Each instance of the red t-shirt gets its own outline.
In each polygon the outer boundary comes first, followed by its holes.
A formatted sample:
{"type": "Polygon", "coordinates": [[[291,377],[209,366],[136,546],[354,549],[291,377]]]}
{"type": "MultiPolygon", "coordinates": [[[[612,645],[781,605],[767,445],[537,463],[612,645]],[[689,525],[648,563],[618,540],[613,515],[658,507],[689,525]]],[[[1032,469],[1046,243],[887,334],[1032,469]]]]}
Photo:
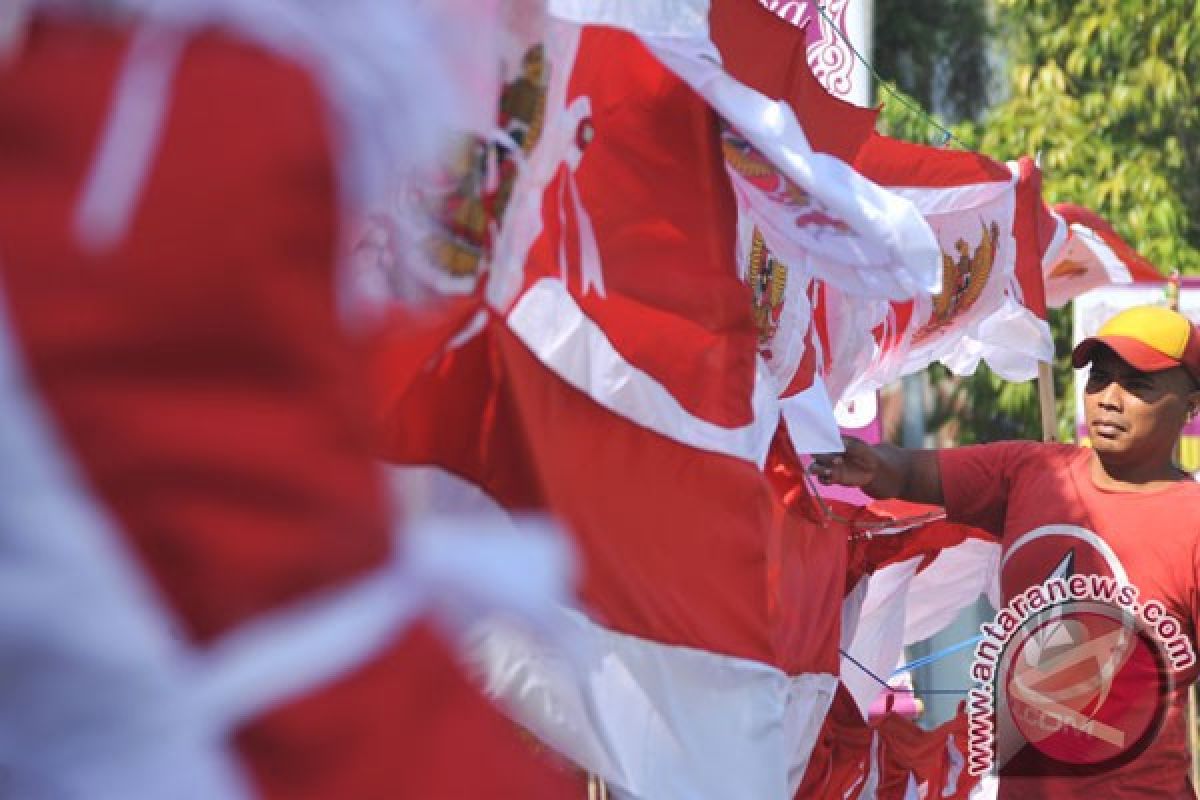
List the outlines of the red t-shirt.
{"type": "MultiPolygon", "coordinates": [[[[1027,589],[1057,577],[1104,575],[1137,588],[1139,605],[1157,599],[1179,623],[1194,649],[1200,610],[1200,483],[1184,482],[1151,492],[1105,491],[1094,484],[1090,474],[1091,450],[1070,445],[1009,442],[944,450],[938,455],[946,509],[951,519],[988,530],[1001,538],[1003,551],[1000,573],[1001,599],[1006,605],[1027,589]]],[[[1186,691],[1197,675],[1195,665],[1175,673],[1162,728],[1146,749],[1129,762],[1103,771],[1069,776],[1000,777],[1000,797],[1195,797],[1189,784],[1186,726],[1186,691]]],[[[1132,703],[1154,702],[1153,690],[1148,698],[1131,698],[1132,703]]]]}

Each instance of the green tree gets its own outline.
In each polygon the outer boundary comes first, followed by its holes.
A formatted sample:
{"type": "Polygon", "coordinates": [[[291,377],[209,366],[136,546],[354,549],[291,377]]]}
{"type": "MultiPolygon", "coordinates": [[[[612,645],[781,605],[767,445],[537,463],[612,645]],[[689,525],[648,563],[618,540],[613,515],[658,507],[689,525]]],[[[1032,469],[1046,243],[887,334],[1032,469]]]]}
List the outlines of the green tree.
{"type": "Polygon", "coordinates": [[[992,27],[986,3],[975,0],[924,0],[916,4],[909,0],[874,0],[874,64],[878,71],[918,101],[921,105],[953,120],[976,117],[986,108],[992,79],[988,64],[992,27]]]}
{"type": "Polygon", "coordinates": [[[1099,211],[1130,243],[1165,272],[1175,267],[1186,273],[1200,273],[1200,217],[1193,212],[1200,206],[1200,109],[1197,105],[1197,86],[1200,81],[1200,4],[1186,0],[994,0],[1010,78],[1008,99],[984,114],[970,137],[978,150],[1001,159],[1039,152],[1045,176],[1044,190],[1049,201],[1071,201],[1099,211]]]}

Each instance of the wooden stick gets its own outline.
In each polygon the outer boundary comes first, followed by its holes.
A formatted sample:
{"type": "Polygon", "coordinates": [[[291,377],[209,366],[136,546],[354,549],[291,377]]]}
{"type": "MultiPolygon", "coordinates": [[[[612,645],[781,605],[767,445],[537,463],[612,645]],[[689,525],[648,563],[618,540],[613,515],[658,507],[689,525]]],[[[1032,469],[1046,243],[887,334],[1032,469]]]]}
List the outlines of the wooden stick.
{"type": "Polygon", "coordinates": [[[592,773],[588,773],[588,800],[608,800],[608,794],[607,787],[604,781],[596,775],[592,773]]]}
{"type": "Polygon", "coordinates": [[[1048,362],[1039,362],[1038,369],[1038,393],[1042,424],[1042,438],[1044,442],[1050,442],[1057,441],[1057,419],[1052,364],[1048,362]]]}

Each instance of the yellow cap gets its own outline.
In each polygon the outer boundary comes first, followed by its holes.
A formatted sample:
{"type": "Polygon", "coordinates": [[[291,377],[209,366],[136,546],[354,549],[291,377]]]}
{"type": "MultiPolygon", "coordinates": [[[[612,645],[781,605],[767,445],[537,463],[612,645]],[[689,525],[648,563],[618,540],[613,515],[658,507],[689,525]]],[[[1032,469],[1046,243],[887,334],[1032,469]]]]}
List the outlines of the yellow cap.
{"type": "Polygon", "coordinates": [[[1180,313],[1161,306],[1139,306],[1124,311],[1114,316],[1102,326],[1095,336],[1083,340],[1072,353],[1072,363],[1077,369],[1092,361],[1095,348],[1102,344],[1110,348],[1125,362],[1143,372],[1153,372],[1182,366],[1200,383],[1200,330],[1180,313]]]}

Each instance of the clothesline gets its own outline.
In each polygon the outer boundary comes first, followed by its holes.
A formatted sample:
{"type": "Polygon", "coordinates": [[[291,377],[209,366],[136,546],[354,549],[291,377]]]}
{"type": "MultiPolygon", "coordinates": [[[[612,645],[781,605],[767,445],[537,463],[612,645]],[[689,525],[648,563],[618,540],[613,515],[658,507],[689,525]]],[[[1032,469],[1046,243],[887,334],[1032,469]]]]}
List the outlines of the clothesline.
{"type": "MultiPolygon", "coordinates": [[[[839,653],[845,658],[882,686],[892,692],[919,695],[933,695],[946,694],[963,695],[967,694],[967,689],[919,689],[903,686],[893,686],[844,650],[839,647],[839,653]]],[[[961,642],[936,654],[919,659],[922,664],[913,663],[900,668],[897,672],[905,671],[911,667],[929,663],[977,641],[978,636],[966,642],[961,642]]]]}
{"type": "Polygon", "coordinates": [[[935,142],[935,146],[942,147],[952,141],[965,148],[964,144],[955,136],[952,131],[941,124],[921,108],[908,101],[906,97],[892,88],[892,86],[858,50],[842,29],[826,12],[824,6],[817,4],[818,12],[836,34],[846,45],[856,60],[866,68],[875,79],[878,85],[907,109],[921,119],[929,126],[938,130],[941,135],[940,140],[935,142]]]}

